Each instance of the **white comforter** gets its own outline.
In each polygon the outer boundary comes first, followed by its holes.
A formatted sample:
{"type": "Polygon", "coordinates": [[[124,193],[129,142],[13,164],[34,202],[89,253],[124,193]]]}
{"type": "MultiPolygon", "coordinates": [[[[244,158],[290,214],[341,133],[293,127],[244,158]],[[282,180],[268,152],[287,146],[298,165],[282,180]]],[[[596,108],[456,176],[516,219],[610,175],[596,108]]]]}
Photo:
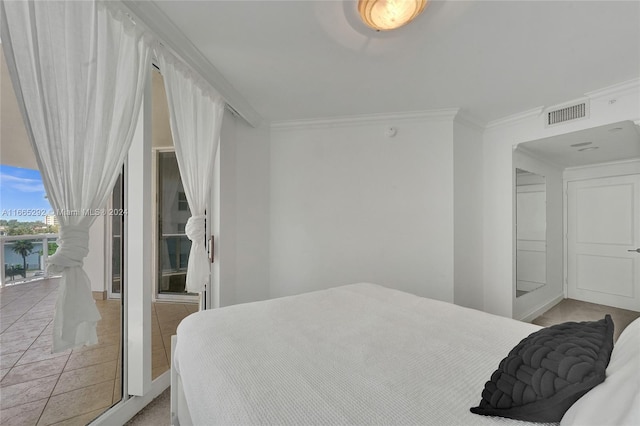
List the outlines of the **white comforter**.
{"type": "Polygon", "coordinates": [[[356,284],[295,296],[201,312],[188,317],[180,324],[174,362],[181,376],[192,419],[196,425],[233,424],[304,424],[469,425],[524,423],[506,419],[481,416],[470,413],[469,408],[478,404],[484,385],[501,360],[520,340],[541,327],[369,284],[356,284]]]}

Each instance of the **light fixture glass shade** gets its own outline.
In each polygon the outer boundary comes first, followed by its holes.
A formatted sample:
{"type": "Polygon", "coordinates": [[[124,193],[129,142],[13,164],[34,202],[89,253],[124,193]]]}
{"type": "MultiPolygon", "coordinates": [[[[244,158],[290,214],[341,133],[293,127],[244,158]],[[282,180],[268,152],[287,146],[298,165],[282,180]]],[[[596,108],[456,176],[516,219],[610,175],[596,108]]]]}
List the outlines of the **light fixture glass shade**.
{"type": "Polygon", "coordinates": [[[365,24],[374,29],[382,31],[390,30],[398,28],[410,22],[422,12],[426,6],[428,0],[358,0],[358,11],[365,24]]]}

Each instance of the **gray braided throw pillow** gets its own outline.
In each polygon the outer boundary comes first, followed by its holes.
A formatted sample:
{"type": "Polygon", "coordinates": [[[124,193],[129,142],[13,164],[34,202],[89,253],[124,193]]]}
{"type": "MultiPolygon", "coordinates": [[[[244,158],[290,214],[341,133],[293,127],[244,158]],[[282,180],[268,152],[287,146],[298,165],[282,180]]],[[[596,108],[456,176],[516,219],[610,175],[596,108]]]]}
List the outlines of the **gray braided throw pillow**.
{"type": "Polygon", "coordinates": [[[471,412],[482,415],[506,417],[520,420],[536,422],[559,422],[571,405],[587,392],[605,379],[605,373],[613,347],[613,335],[614,325],[611,316],[607,315],[602,320],[590,322],[569,322],[552,326],[533,333],[516,345],[502,361],[485,386],[479,406],[471,408],[471,412]]]}

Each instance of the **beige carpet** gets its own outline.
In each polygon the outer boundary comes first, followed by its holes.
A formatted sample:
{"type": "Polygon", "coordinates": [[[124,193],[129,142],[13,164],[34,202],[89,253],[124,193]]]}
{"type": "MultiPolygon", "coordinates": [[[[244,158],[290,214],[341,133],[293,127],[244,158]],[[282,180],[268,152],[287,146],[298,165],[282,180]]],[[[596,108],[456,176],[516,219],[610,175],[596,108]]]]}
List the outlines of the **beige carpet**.
{"type": "MultiPolygon", "coordinates": [[[[634,320],[640,317],[640,312],[631,311],[569,299],[565,299],[551,309],[531,322],[545,327],[564,322],[571,321],[587,321],[598,320],[604,317],[607,313],[611,315],[615,325],[614,339],[617,339],[621,331],[634,320]]],[[[170,389],[167,389],[132,419],[127,425],[138,426],[158,426],[170,424],[170,389]]]]}
{"type": "Polygon", "coordinates": [[[128,422],[127,421],[126,426],[166,426],[170,425],[170,388],[168,388],[128,422]]]}
{"type": "Polygon", "coordinates": [[[605,306],[571,299],[565,299],[543,314],[532,321],[535,324],[547,327],[556,324],[571,321],[590,321],[602,319],[606,314],[610,314],[613,320],[615,326],[614,335],[614,342],[618,338],[623,329],[627,327],[632,321],[640,317],[640,312],[633,311],[605,306]]]}

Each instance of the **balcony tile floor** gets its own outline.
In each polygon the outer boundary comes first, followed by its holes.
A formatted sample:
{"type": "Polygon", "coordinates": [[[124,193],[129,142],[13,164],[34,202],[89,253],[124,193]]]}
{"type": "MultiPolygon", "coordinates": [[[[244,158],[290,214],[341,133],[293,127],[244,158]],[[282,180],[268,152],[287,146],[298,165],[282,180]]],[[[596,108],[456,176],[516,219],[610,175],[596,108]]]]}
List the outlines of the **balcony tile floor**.
{"type": "MultiPolygon", "coordinates": [[[[99,344],[56,354],[50,354],[52,336],[52,323],[58,286],[57,279],[51,279],[11,286],[0,289],[0,425],[85,425],[121,399],[121,389],[120,300],[100,300],[95,303],[103,317],[97,328],[99,344]]],[[[170,336],[175,333],[177,326],[182,319],[199,308],[196,304],[178,303],[154,303],[152,311],[152,378],[156,378],[168,369],[170,364],[170,336]]]]}

